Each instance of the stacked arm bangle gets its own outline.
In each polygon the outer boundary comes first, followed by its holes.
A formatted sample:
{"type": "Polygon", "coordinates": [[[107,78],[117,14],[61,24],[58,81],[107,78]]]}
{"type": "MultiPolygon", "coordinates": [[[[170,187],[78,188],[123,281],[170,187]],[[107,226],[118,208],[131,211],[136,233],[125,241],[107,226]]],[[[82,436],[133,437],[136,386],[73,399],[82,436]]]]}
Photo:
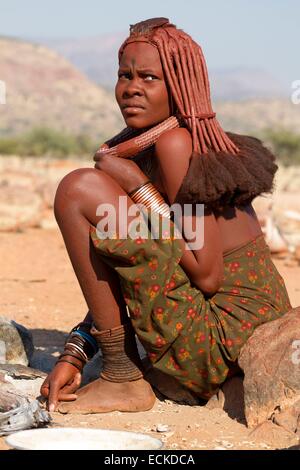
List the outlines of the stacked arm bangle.
{"type": "Polygon", "coordinates": [[[89,333],[92,324],[82,322],[77,325],[72,329],[66,342],[63,353],[60,356],[57,363],[62,362],[66,362],[71,364],[81,371],[86,363],[96,354],[98,350],[98,346],[96,341],[89,333]]]}
{"type": "Polygon", "coordinates": [[[150,181],[144,183],[129,194],[132,200],[137,204],[142,204],[154,211],[168,218],[171,217],[170,213],[170,209],[168,205],[163,198],[159,192],[150,181]]]}

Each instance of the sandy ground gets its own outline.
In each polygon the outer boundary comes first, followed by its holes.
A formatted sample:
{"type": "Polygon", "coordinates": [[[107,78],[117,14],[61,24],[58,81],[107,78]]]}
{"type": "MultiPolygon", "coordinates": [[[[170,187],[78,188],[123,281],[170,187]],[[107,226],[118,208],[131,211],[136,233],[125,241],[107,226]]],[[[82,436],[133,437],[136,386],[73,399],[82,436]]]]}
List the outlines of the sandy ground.
{"type": "MultiPolygon", "coordinates": [[[[24,325],[32,331],[35,347],[54,354],[62,348],[66,334],[74,324],[81,321],[86,312],[86,305],[67,255],[62,238],[58,229],[47,230],[30,229],[22,233],[0,233],[0,274],[1,304],[0,315],[8,317],[24,325]]],[[[267,441],[252,440],[250,432],[244,424],[230,418],[224,411],[219,409],[209,410],[202,406],[194,407],[179,405],[167,400],[157,400],[153,410],[142,413],[121,413],[117,412],[98,415],[62,415],[53,412],[53,424],[62,427],[76,426],[127,430],[146,433],[162,439],[165,449],[269,449],[273,446],[267,441]],[[155,430],[158,424],[168,424],[168,431],[160,434],[155,430]]],[[[300,266],[289,266],[285,260],[274,259],[275,263],[284,278],[294,307],[300,305],[300,266]]],[[[0,449],[7,449],[3,437],[0,441],[0,449]]],[[[281,448],[287,447],[282,441],[281,448]]]]}

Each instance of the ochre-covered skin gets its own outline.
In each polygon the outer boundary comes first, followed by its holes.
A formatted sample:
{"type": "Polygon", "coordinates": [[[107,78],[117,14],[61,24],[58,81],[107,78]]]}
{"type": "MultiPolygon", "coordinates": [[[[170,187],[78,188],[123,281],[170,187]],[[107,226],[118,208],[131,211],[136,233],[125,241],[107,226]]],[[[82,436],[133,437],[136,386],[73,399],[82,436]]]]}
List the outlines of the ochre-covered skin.
{"type": "MultiPolygon", "coordinates": [[[[116,87],[116,97],[127,127],[118,135],[107,141],[102,151],[95,155],[96,167],[76,170],[65,177],[59,185],[55,200],[55,215],[73,267],[89,309],[86,320],[93,321],[98,331],[113,329],[127,322],[126,303],[130,304],[129,293],[142,291],[149,300],[146,308],[151,309],[151,300],[161,286],[154,284],[156,290],[150,292],[147,284],[140,285],[137,278],[137,290],[130,288],[132,280],[128,280],[128,291],[122,291],[118,272],[110,261],[109,253],[116,253],[120,247],[117,240],[110,240],[108,252],[91,237],[91,227],[95,228],[101,218],[95,214],[100,203],[110,203],[116,208],[117,222],[119,197],[125,196],[128,208],[134,203],[127,194],[150,178],[169,203],[178,202],[205,203],[204,224],[204,247],[197,250],[184,250],[183,241],[175,243],[181,259],[170,259],[168,270],[175,269],[174,262],[178,264],[174,281],[183,290],[182,277],[197,299],[201,297],[201,305],[211,309],[213,297],[221,292],[224,272],[229,275],[234,266],[224,264],[224,255],[263,236],[251,202],[256,195],[272,190],[273,178],[277,168],[273,156],[257,139],[224,132],[218,122],[211,106],[208,77],[202,50],[190,37],[170,24],[166,18],[160,18],[143,22],[131,28],[131,36],[121,47],[119,56],[120,62],[119,78],[116,87]],[[176,116],[179,124],[161,132],[170,116],[176,116]],[[108,149],[123,143],[123,153],[121,157],[115,148],[111,154],[108,149]],[[147,145],[139,147],[147,131],[147,145]],[[155,126],[159,127],[154,137],[150,134],[155,126]]],[[[76,367],[60,362],[46,379],[42,393],[48,400],[49,408],[54,409],[60,400],[78,400],[59,405],[62,412],[100,412],[116,410],[139,411],[150,409],[155,401],[150,385],[143,379],[118,383],[101,378],[76,392],[81,380],[76,367]]],[[[278,276],[278,308],[274,314],[283,314],[289,303],[283,281],[278,276]]],[[[136,248],[139,258],[140,268],[149,267],[146,261],[154,247],[150,244],[147,252],[136,248]]],[[[135,247],[125,240],[124,251],[120,252],[118,259],[126,262],[126,251],[135,247]]],[[[185,293],[180,291],[180,306],[185,310],[185,293]]],[[[129,224],[133,218],[127,214],[120,223],[129,224]]],[[[205,343],[205,353],[209,358],[209,334],[205,343]]],[[[246,284],[256,277],[254,273],[248,278],[243,271],[246,284]]],[[[166,289],[172,290],[172,280],[166,279],[166,289]]],[[[273,275],[267,270],[263,281],[268,284],[268,277],[273,275]]],[[[250,262],[246,249],[244,254],[246,267],[250,262]]],[[[263,247],[265,259],[269,257],[268,248],[263,247]]],[[[147,283],[152,276],[145,275],[142,282],[147,283]]],[[[168,252],[168,246],[163,246],[162,257],[168,252]]],[[[227,315],[230,315],[230,296],[229,292],[227,315]]],[[[274,317],[270,311],[266,321],[274,317]]],[[[237,312],[242,312],[243,300],[237,312]]],[[[168,315],[172,313],[167,302],[168,315]]],[[[180,327],[180,321],[175,324],[175,328],[180,327]]],[[[207,385],[207,389],[212,390],[214,386],[207,385]]],[[[250,291],[255,298],[255,289],[250,291]]],[[[236,355],[239,347],[236,341],[236,355]]]]}

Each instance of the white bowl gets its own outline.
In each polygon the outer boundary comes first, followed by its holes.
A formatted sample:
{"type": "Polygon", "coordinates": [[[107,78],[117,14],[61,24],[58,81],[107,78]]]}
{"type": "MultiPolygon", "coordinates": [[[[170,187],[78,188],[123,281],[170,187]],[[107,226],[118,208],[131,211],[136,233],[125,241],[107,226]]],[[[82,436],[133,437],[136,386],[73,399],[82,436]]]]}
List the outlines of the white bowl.
{"type": "Polygon", "coordinates": [[[124,431],[101,429],[71,428],[44,428],[42,429],[35,429],[16,432],[8,436],[5,440],[10,447],[21,450],[140,450],[152,450],[162,448],[163,444],[161,440],[152,437],[144,434],[124,431]]]}

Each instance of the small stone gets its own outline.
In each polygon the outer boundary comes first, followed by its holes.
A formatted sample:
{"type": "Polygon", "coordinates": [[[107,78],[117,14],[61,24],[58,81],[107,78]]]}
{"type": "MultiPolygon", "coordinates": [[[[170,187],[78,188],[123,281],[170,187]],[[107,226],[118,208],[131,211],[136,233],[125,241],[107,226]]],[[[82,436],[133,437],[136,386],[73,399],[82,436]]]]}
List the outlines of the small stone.
{"type": "Polygon", "coordinates": [[[225,440],[219,440],[221,441],[217,441],[220,445],[225,447],[228,448],[232,448],[233,446],[234,445],[230,442],[225,440]]]}
{"type": "Polygon", "coordinates": [[[169,431],[169,426],[166,424],[158,424],[156,427],[156,432],[159,432],[164,433],[169,431]]]}

